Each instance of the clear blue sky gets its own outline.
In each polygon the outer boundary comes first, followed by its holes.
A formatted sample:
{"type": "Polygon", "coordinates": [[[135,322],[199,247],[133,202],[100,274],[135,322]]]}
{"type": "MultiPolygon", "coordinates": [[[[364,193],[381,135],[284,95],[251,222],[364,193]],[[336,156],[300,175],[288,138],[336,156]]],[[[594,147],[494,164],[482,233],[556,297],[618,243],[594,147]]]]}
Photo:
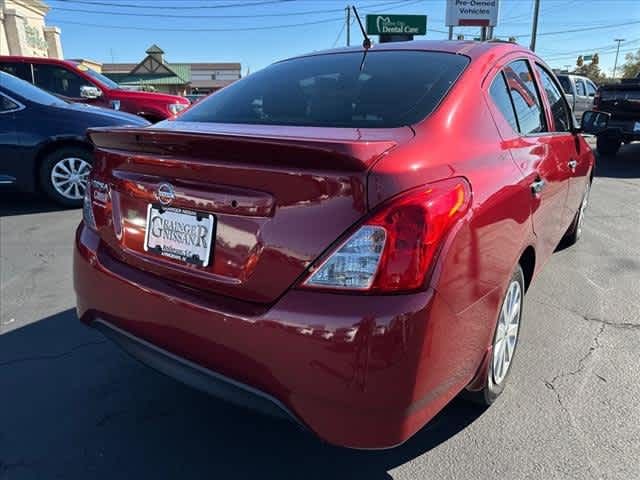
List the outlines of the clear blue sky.
{"type": "MultiPolygon", "coordinates": [[[[354,2],[327,0],[45,0],[51,7],[47,22],[61,27],[64,52],[67,58],[87,58],[103,62],[136,62],[142,59],[147,47],[155,43],[162,47],[169,62],[241,62],[244,73],[260,69],[276,60],[307,52],[345,45],[344,8],[347,3],[355,3],[363,17],[367,13],[407,13],[428,15],[427,38],[437,39],[446,38],[445,15],[445,0],[362,0],[354,2]]],[[[602,66],[610,75],[615,56],[615,38],[624,38],[619,63],[623,62],[625,52],[640,49],[640,0],[541,0],[541,8],[537,52],[556,68],[574,64],[577,54],[599,52],[602,66]]],[[[533,0],[501,0],[499,25],[494,33],[500,37],[516,36],[521,44],[529,45],[533,0]]],[[[457,28],[455,33],[463,33],[469,38],[478,35],[478,28],[457,28]]],[[[352,27],[352,44],[360,42],[362,38],[355,23],[352,27]]]]}

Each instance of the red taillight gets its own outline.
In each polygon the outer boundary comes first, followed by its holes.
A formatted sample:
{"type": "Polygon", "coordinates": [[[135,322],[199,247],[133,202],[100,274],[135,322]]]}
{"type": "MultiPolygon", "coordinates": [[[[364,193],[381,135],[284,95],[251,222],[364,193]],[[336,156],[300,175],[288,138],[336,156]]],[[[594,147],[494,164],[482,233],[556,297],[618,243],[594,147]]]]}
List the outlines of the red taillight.
{"type": "Polygon", "coordinates": [[[412,291],[422,288],[427,274],[444,238],[456,221],[464,215],[470,205],[471,191],[468,183],[463,178],[455,178],[429,184],[401,195],[385,204],[350,237],[323,259],[304,282],[304,287],[367,291],[380,293],[412,291]],[[373,227],[384,230],[384,236],[375,236],[368,232],[373,227]],[[376,255],[376,247],[382,238],[384,245],[381,254],[376,255]],[[360,260],[366,254],[366,261],[360,260]],[[359,250],[353,248],[357,243],[359,250]]]}
{"type": "Polygon", "coordinates": [[[599,91],[596,91],[595,95],[594,96],[593,104],[594,108],[596,108],[598,107],[600,102],[601,96],[599,91]]]}

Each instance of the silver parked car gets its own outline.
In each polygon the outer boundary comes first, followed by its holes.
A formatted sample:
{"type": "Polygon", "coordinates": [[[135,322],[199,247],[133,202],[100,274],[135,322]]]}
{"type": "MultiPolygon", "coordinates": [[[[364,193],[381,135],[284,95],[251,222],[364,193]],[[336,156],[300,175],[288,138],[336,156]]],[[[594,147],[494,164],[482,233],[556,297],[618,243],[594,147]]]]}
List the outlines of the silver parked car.
{"type": "Polygon", "coordinates": [[[593,102],[597,87],[590,79],[582,76],[571,74],[556,74],[563,88],[566,97],[572,109],[577,120],[580,121],[582,114],[586,111],[593,109],[593,102]]]}

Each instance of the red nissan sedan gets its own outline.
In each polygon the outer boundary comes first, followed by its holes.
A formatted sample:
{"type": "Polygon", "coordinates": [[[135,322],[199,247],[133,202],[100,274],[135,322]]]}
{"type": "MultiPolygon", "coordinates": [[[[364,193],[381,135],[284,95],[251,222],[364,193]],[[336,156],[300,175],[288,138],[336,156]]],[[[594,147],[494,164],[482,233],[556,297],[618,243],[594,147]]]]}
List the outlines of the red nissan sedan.
{"type": "Polygon", "coordinates": [[[80,321],[97,328],[148,365],[214,395],[267,413],[287,415],[331,444],[359,448],[388,448],[406,441],[462,390],[481,403],[491,404],[505,387],[519,337],[525,292],[562,239],[569,244],[579,239],[594,168],[594,155],[577,128],[556,77],[542,60],[518,45],[487,42],[421,41],[375,45],[365,56],[362,48],[327,51],[282,61],[249,76],[202,101],[178,117],[146,128],[102,128],[89,131],[95,147],[95,162],[76,239],[74,275],[80,321]]]}

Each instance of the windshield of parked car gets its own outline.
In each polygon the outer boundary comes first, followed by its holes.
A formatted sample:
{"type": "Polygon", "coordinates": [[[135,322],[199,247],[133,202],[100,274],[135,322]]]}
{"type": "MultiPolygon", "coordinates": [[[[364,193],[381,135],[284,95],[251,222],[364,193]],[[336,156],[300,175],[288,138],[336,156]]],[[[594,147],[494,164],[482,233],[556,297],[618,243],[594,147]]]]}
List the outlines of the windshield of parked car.
{"type": "Polygon", "coordinates": [[[48,106],[63,106],[68,104],[59,98],[41,89],[26,81],[0,71],[0,86],[6,89],[15,96],[18,96],[25,100],[48,106]]]}
{"type": "Polygon", "coordinates": [[[88,75],[92,78],[100,82],[106,86],[111,89],[116,89],[120,88],[119,84],[102,74],[90,68],[80,64],[76,64],[76,68],[82,71],[88,75]]]}
{"type": "Polygon", "coordinates": [[[370,51],[361,70],[362,52],[327,54],[298,58],[274,64],[231,85],[201,101],[177,118],[177,121],[279,125],[364,128],[369,127],[396,127],[417,123],[434,110],[469,62],[468,57],[442,52],[416,51],[370,51]]]}

